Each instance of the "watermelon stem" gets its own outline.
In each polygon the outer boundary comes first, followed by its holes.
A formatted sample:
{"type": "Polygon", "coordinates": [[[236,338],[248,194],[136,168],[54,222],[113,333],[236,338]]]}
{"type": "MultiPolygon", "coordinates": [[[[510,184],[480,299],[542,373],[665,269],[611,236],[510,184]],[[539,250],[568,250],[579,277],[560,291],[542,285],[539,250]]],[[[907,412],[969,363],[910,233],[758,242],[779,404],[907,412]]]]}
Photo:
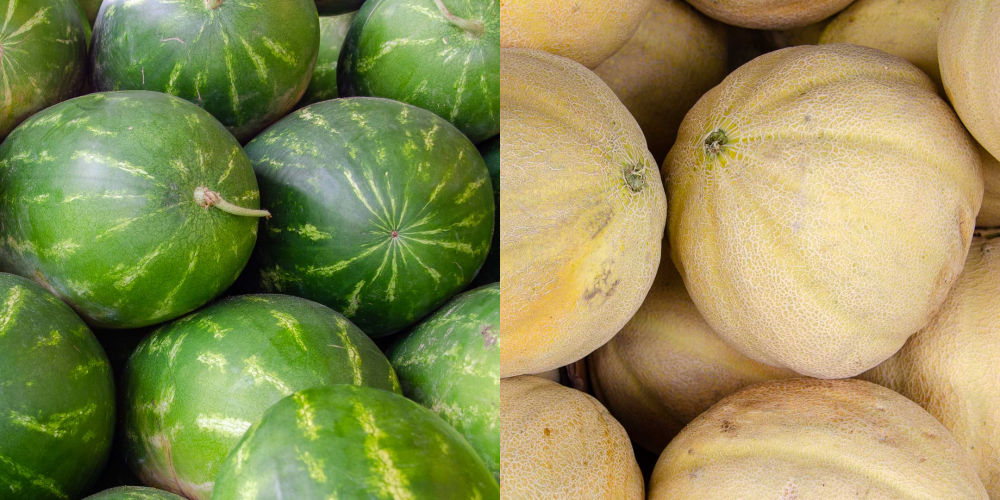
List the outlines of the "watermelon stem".
{"type": "Polygon", "coordinates": [[[484,33],[484,25],[482,21],[476,21],[459,17],[452,14],[444,4],[442,0],[435,0],[435,3],[442,14],[447,20],[456,26],[478,37],[482,36],[484,33]]]}
{"type": "Polygon", "coordinates": [[[197,204],[204,208],[214,207],[224,212],[239,216],[260,217],[271,218],[270,212],[266,210],[251,209],[235,205],[227,201],[217,192],[211,190],[204,186],[200,186],[194,190],[194,199],[197,204]]]}

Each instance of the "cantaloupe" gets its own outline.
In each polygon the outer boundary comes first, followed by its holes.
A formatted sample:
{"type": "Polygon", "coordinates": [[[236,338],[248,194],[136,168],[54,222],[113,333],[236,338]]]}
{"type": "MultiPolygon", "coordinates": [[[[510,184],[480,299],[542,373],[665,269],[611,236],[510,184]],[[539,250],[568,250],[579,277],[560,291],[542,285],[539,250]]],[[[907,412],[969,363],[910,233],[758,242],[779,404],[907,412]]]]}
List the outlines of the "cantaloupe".
{"type": "Polygon", "coordinates": [[[981,147],[977,145],[977,150],[979,151],[982,162],[982,170],[984,181],[984,194],[982,206],[976,220],[976,227],[1000,227],[1000,162],[981,147]]]}
{"type": "Polygon", "coordinates": [[[888,358],[936,312],[963,266],[983,194],[979,157],[963,128],[927,76],[903,59],[869,48],[845,44],[791,47],[766,54],[737,69],[699,101],[685,119],[664,165],[670,201],[668,225],[673,259],[695,304],[713,329],[732,346],[752,359],[819,378],[852,377],[888,358]]]}
{"type": "Polygon", "coordinates": [[[660,456],[651,477],[649,500],[740,499],[987,499],[987,494],[968,457],[947,430],[922,408],[891,390],[860,380],[791,379],[757,384],[727,397],[685,427],[660,456]]]}
{"type": "Polygon", "coordinates": [[[626,432],[598,401],[584,393],[538,377],[522,376],[500,380],[501,469],[500,474],[501,497],[511,499],[543,499],[643,500],[643,479],[626,432]]]}
{"type": "Polygon", "coordinates": [[[778,30],[804,26],[821,20],[832,15],[850,4],[852,0],[687,0],[693,6],[710,17],[728,24],[748,28],[778,30]]]}
{"type": "Polygon", "coordinates": [[[1000,229],[976,234],[965,267],[940,312],[927,327],[913,336],[898,353],[862,376],[866,379],[886,386],[919,403],[947,427],[972,459],[992,498],[1000,498],[1000,399],[997,394],[1000,369],[1000,287],[1000,229]]]}
{"type": "Polygon", "coordinates": [[[727,55],[725,29],[722,25],[703,16],[682,0],[654,0],[652,6],[636,32],[626,44],[594,70],[611,88],[635,118],[644,132],[649,148],[657,161],[662,161],[673,142],[679,125],[685,114],[701,95],[722,80],[726,73],[727,55]]]}
{"type": "Polygon", "coordinates": [[[611,90],[595,74],[574,61],[540,51],[525,49],[503,49],[501,80],[501,215],[500,234],[503,331],[498,345],[502,377],[550,370],[583,358],[618,332],[641,304],[652,283],[659,262],[666,207],[665,196],[659,174],[639,126],[611,90]]]}

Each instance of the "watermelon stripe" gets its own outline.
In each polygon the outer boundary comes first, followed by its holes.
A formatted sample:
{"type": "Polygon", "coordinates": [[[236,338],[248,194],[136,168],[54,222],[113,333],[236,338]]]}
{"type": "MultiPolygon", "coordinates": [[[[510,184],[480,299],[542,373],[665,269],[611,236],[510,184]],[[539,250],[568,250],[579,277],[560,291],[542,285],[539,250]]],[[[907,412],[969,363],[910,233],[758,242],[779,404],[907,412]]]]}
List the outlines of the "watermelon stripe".
{"type": "Polygon", "coordinates": [[[291,393],[292,391],[289,385],[285,382],[276,374],[266,370],[262,367],[260,359],[255,354],[244,360],[244,372],[248,374],[254,381],[257,385],[267,384],[272,386],[282,393],[291,393]]]}
{"type": "Polygon", "coordinates": [[[312,407],[309,403],[306,395],[300,392],[294,394],[293,398],[297,406],[296,410],[298,427],[302,430],[305,436],[311,440],[317,439],[320,427],[315,424],[315,413],[312,407]]]}
{"type": "Polygon", "coordinates": [[[60,499],[68,499],[70,498],[54,479],[26,468],[9,457],[0,454],[0,479],[4,479],[0,483],[9,488],[12,493],[18,493],[23,487],[20,481],[25,481],[34,486],[60,499]],[[14,475],[5,477],[5,473],[14,475]]]}
{"type": "Polygon", "coordinates": [[[251,422],[236,418],[222,416],[215,414],[210,415],[200,414],[196,417],[195,424],[199,430],[205,430],[231,437],[240,438],[252,424],[251,422]]]}
{"type": "Polygon", "coordinates": [[[365,434],[364,445],[364,453],[369,462],[369,467],[376,472],[368,477],[368,484],[372,491],[377,491],[384,497],[399,500],[411,500],[415,498],[409,490],[409,479],[394,463],[391,453],[380,445],[380,441],[385,437],[385,433],[377,426],[374,415],[359,401],[353,403],[354,417],[364,430],[365,434]]]}

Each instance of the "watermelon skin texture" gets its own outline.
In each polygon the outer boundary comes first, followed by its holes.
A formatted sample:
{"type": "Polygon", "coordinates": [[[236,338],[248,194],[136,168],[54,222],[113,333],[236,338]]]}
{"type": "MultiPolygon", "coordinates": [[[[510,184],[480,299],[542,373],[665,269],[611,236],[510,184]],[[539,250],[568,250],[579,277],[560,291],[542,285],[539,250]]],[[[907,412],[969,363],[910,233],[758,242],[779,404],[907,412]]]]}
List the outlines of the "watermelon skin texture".
{"type": "Polygon", "coordinates": [[[354,11],[344,14],[333,16],[323,16],[319,17],[320,29],[320,42],[318,56],[312,78],[300,104],[305,105],[338,97],[337,76],[337,67],[342,46],[348,30],[354,17],[354,11]]]}
{"type": "Polygon", "coordinates": [[[94,83],[96,90],[146,89],[177,95],[201,106],[222,122],[240,141],[245,141],[293,108],[302,96],[310,80],[319,45],[318,15],[313,0],[224,0],[214,9],[207,6],[220,0],[104,0],[95,24],[92,45],[94,83]]]}
{"type": "Polygon", "coordinates": [[[184,497],[179,496],[172,493],[154,488],[137,486],[122,486],[113,488],[88,496],[83,500],[185,500],[184,497]]]}
{"type": "Polygon", "coordinates": [[[35,283],[15,275],[0,272],[0,499],[76,499],[101,471],[111,446],[114,423],[114,388],[109,363],[97,340],[87,326],[67,305],[35,283]]]}
{"type": "Polygon", "coordinates": [[[499,133],[499,72],[500,68],[498,24],[500,20],[498,0],[444,0],[444,4],[453,16],[484,23],[484,34],[475,35],[451,23],[438,8],[434,0],[370,0],[364,4],[356,16],[343,46],[338,72],[338,83],[341,96],[374,96],[400,100],[434,112],[453,123],[474,142],[481,142],[499,133]]]}
{"type": "Polygon", "coordinates": [[[293,294],[321,302],[346,315],[371,337],[389,335],[418,321],[471,282],[487,255],[493,228],[494,210],[488,170],[474,146],[452,125],[430,112],[392,100],[373,98],[344,98],[317,103],[290,114],[249,143],[246,149],[260,181],[263,200],[275,215],[265,223],[257,250],[263,289],[293,294]]]}
{"type": "Polygon", "coordinates": [[[86,77],[87,47],[85,24],[75,0],[0,0],[0,141],[17,125],[34,112],[76,95],[81,91],[86,77]]]}
{"type": "Polygon", "coordinates": [[[99,10],[103,0],[77,0],[83,9],[87,20],[91,25],[95,22],[97,14],[99,10]]]}
{"type": "Polygon", "coordinates": [[[495,215],[493,240],[487,259],[474,282],[477,286],[500,281],[500,156],[500,138],[498,136],[478,146],[490,173],[494,191],[495,215]]]}
{"type": "Polygon", "coordinates": [[[359,384],[400,392],[398,380],[386,357],[364,333],[335,311],[306,299],[282,295],[248,295],[229,298],[157,329],[140,344],[127,363],[123,386],[127,406],[123,409],[128,463],[144,483],[195,499],[208,498],[223,460],[245,432],[273,403],[298,390],[328,384],[359,384]]]}
{"type": "Polygon", "coordinates": [[[194,200],[194,189],[206,185],[234,204],[252,208],[260,206],[254,171],[239,144],[213,116],[182,99],[156,92],[130,91],[90,94],[59,103],[26,119],[0,146],[0,263],[4,270],[37,280],[70,304],[94,327],[130,328],[163,322],[188,312],[211,300],[233,282],[251,255],[257,233],[257,219],[200,207],[194,200]]]}
{"type": "Polygon", "coordinates": [[[249,430],[227,459],[218,478],[213,500],[294,498],[299,499],[341,498],[348,499],[397,500],[433,499],[438,500],[500,499],[499,486],[479,457],[461,435],[431,411],[401,396],[377,389],[344,385],[336,385],[303,390],[283,399],[269,409],[257,424],[249,430]]]}
{"type": "Polygon", "coordinates": [[[361,7],[365,0],[316,0],[316,5],[320,16],[331,16],[356,11],[361,7]]]}
{"type": "Polygon", "coordinates": [[[404,395],[432,410],[462,434],[477,452],[494,476],[499,480],[500,464],[499,419],[499,362],[495,353],[501,325],[499,311],[501,296],[499,282],[458,295],[423,322],[393,348],[389,356],[400,380],[404,395]]]}

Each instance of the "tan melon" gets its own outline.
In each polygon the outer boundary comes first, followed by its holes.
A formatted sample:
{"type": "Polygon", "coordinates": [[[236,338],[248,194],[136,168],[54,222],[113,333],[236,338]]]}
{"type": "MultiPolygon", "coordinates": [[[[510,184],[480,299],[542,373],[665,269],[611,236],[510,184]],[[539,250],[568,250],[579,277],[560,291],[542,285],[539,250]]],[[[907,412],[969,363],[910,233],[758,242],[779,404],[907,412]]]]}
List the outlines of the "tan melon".
{"type": "Polygon", "coordinates": [[[687,0],[693,6],[708,16],[728,24],[748,28],[777,30],[805,26],[827,18],[850,4],[852,0],[687,0]]]}
{"type": "Polygon", "coordinates": [[[501,165],[501,217],[500,234],[503,331],[498,345],[502,377],[545,371],[579,360],[614,336],[637,310],[652,283],[659,260],[666,208],[665,196],[659,174],[639,126],[610,89],[595,74],[572,60],[538,51],[522,49],[501,50],[501,165]]]}
{"type": "Polygon", "coordinates": [[[581,392],[532,375],[500,380],[500,403],[501,460],[500,485],[502,499],[543,499],[643,500],[643,479],[625,430],[595,398],[581,392]]]}
{"type": "Polygon", "coordinates": [[[791,379],[757,384],[727,397],[686,426],[662,453],[651,476],[649,500],[744,499],[987,499],[986,491],[969,459],[947,430],[922,408],[891,390],[860,380],[791,379]]]}
{"type": "Polygon", "coordinates": [[[835,16],[826,27],[820,38],[820,43],[851,43],[879,49],[908,60],[926,73],[939,85],[941,81],[937,55],[937,37],[939,25],[950,0],[857,0],[846,9],[835,16]]]}
{"type": "Polygon", "coordinates": [[[946,92],[959,117],[972,135],[994,158],[1000,157],[1000,85],[996,85],[1000,78],[1000,0],[952,0],[939,29],[938,54],[942,80],[946,92]]]}
{"type": "Polygon", "coordinates": [[[982,169],[984,180],[984,196],[982,206],[976,220],[977,227],[1000,227],[1000,162],[977,144],[977,150],[979,151],[982,162],[982,169]]]}
{"type": "Polygon", "coordinates": [[[977,236],[973,241],[965,267],[940,312],[927,327],[912,337],[898,353],[874,369],[865,373],[862,377],[897,391],[921,405],[942,422],[972,458],[992,498],[1000,498],[1000,399],[997,394],[1000,375],[1000,280],[1000,231],[994,230],[977,236]]]}
{"type": "Polygon", "coordinates": [[[723,342],[705,322],[690,299],[678,274],[665,252],[654,284],[638,312],[614,338],[588,357],[588,365],[594,393],[620,421],[635,442],[648,450],[658,454],[681,428],[723,397],[753,383],[779,378],[795,377],[794,372],[764,365],[745,357],[723,342]]]}
{"type": "Polygon", "coordinates": [[[611,88],[635,118],[645,135],[650,150],[657,161],[662,161],[673,142],[679,125],[685,114],[700,96],[723,79],[727,72],[727,55],[725,29],[721,24],[705,17],[681,0],[654,0],[653,5],[633,36],[623,47],[594,70],[611,88]]]}
{"type": "Polygon", "coordinates": [[[732,346],[753,359],[817,378],[852,377],[888,358],[914,333],[929,322],[963,265],[984,191],[979,157],[965,131],[926,75],[904,60],[870,48],[844,44],[790,47],[761,56],[735,71],[699,101],[685,119],[664,167],[669,193],[669,231],[673,259],[695,304],[715,331],[732,346]]]}
{"type": "Polygon", "coordinates": [[[527,48],[541,50],[572,59],[590,68],[595,67],[622,47],[634,33],[651,5],[652,0],[612,0],[590,1],[534,0],[500,0],[500,42],[502,47],[527,48]]]}

